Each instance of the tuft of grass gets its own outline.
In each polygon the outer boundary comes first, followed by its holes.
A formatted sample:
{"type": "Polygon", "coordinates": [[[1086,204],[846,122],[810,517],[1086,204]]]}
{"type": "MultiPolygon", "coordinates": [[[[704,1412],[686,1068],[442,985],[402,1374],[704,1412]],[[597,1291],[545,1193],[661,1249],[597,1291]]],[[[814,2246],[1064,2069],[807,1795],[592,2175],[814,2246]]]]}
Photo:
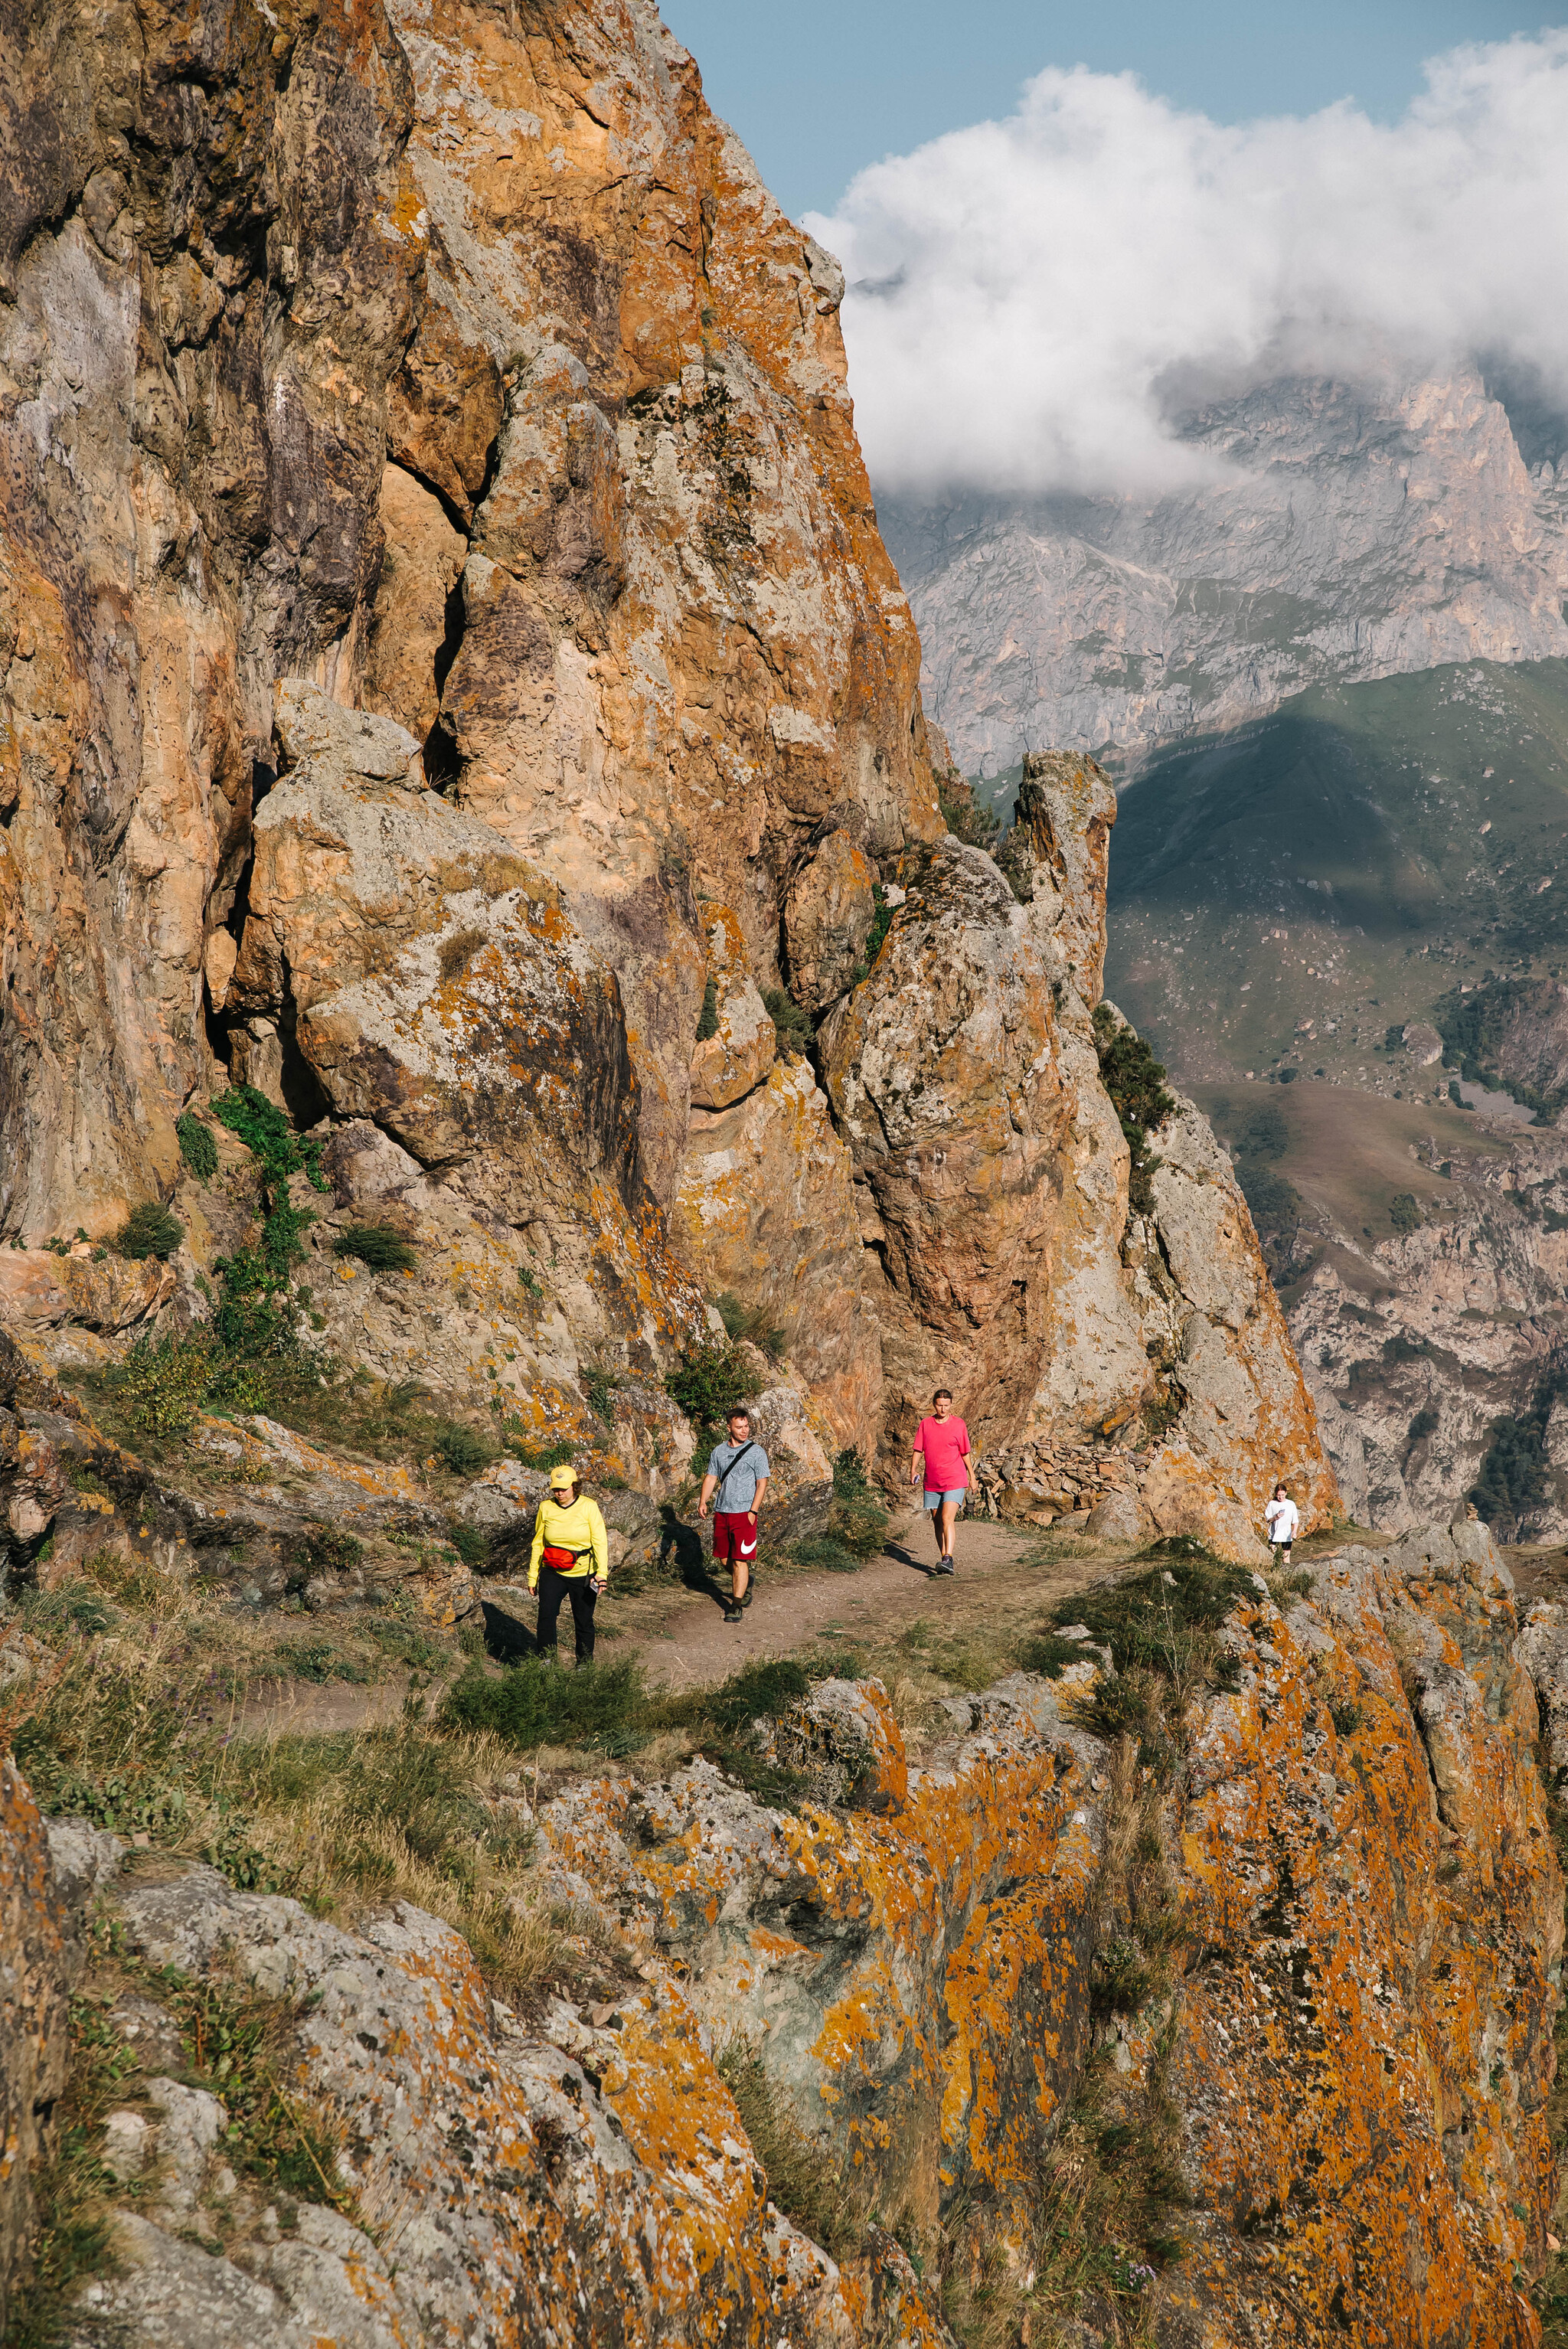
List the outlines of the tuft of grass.
{"type": "Polygon", "coordinates": [[[488,1537],[480,1527],[454,1519],[449,1522],[449,1540],[463,1564],[470,1568],[482,1566],[488,1558],[490,1544],[488,1537]]]}
{"type": "Polygon", "coordinates": [[[108,2192],[114,2182],[100,2160],[103,2122],[139,2073],[135,2057],[98,2002],[79,1995],[70,2002],[68,2065],[57,2147],[52,2159],[33,2179],[36,2211],[24,2278],[11,2295],[4,2349],[57,2349],[73,2335],[74,2303],[84,2284],[96,2278],[114,2276],[123,2271],[108,2192]]]}
{"type": "Polygon", "coordinates": [[[711,973],[706,980],[703,1000],[696,1032],[696,1040],[700,1043],[710,1039],[717,1033],[719,1022],[719,1010],[717,983],[711,973]]]}
{"type": "Polygon", "coordinates": [[[719,2051],[716,2064],[735,2101],[752,2149],[765,2174],[769,2198],[812,2240],[838,2261],[853,2259],[863,2251],[872,2213],[865,2186],[851,2168],[846,2157],[803,2126],[789,2090],[769,2075],[756,2045],[738,2035],[719,2051]]]}
{"type": "Polygon", "coordinates": [[[731,1341],[746,1340],[755,1344],[774,1364],[783,1361],[787,1343],[786,1331],[772,1324],[766,1307],[747,1307],[734,1292],[726,1290],[713,1300],[723,1321],[727,1335],[731,1341]]]}
{"type": "Polygon", "coordinates": [[[614,1393],[622,1382],[618,1376],[604,1367],[594,1365],[583,1371],[581,1383],[594,1414],[607,1429],[613,1428],[614,1422],[614,1393]]]}
{"type": "Polygon", "coordinates": [[[119,1254],[127,1258],[140,1261],[150,1257],[165,1262],[178,1247],[184,1237],[184,1228],[165,1205],[156,1201],[145,1201],[132,1207],[113,1243],[119,1254]]]}
{"type": "Polygon", "coordinates": [[[808,1537],[795,1543],[791,1554],[796,1563],[808,1569],[844,1574],[859,1573],[866,1561],[852,1552],[830,1532],[808,1537]]]}
{"type": "Polygon", "coordinates": [[[207,1124],[191,1111],[183,1111],[175,1119],[175,1131],[183,1162],[192,1175],[204,1185],[218,1172],[219,1154],[215,1139],[207,1124]]]}
{"type": "Polygon", "coordinates": [[[432,1448],[450,1473],[460,1477],[470,1478],[479,1475],[488,1465],[492,1455],[490,1447],[480,1435],[463,1423],[449,1421],[439,1424],[434,1436],[432,1448]]]}
{"type": "Polygon", "coordinates": [[[418,1249],[393,1226],[384,1224],[357,1224],[347,1226],[334,1241],[334,1255],[342,1259],[353,1258],[377,1271],[412,1271],[419,1262],[418,1249]]]}

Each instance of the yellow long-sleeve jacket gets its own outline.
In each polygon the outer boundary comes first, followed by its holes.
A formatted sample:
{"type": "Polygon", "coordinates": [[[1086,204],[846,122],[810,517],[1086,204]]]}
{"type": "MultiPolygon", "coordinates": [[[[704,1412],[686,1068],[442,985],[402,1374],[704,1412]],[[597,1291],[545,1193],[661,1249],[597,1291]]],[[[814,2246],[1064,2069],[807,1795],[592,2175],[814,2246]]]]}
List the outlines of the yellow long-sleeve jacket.
{"type": "Polygon", "coordinates": [[[567,1508],[547,1496],[539,1506],[528,1576],[530,1590],[537,1588],[543,1549],[548,1544],[582,1554],[572,1568],[562,1570],[567,1578],[609,1574],[606,1527],[598,1505],[587,1495],[582,1495],[567,1508]]]}

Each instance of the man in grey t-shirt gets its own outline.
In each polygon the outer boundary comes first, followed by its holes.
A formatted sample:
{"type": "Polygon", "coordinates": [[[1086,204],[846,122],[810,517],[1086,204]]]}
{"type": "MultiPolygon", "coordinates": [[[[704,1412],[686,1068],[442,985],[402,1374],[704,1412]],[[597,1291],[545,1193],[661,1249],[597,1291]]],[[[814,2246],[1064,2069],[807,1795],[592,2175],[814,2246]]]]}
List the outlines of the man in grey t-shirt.
{"type": "Polygon", "coordinates": [[[716,1565],[727,1560],[732,1572],[732,1597],[725,1610],[726,1622],[739,1622],[744,1608],[750,1604],[749,1568],[757,1549],[758,1512],[767,1489],[770,1466],[765,1450],[752,1437],[749,1413],[742,1408],[727,1414],[728,1441],[713,1448],[700,1491],[698,1515],[704,1516],[715,1496],[713,1553],[716,1565]]]}

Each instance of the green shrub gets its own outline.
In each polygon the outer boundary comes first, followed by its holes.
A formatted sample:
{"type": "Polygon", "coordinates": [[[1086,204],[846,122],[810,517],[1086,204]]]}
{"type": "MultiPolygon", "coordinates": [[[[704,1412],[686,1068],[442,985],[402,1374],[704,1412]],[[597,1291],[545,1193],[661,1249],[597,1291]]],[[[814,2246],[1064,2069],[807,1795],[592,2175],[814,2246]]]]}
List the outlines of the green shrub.
{"type": "Polygon", "coordinates": [[[614,1393],[622,1382],[614,1373],[601,1366],[591,1366],[582,1374],[582,1386],[594,1414],[607,1429],[613,1428],[614,1421],[614,1393]]]}
{"type": "Polygon", "coordinates": [[[857,1501],[872,1491],[860,1453],[853,1447],[846,1445],[835,1454],[832,1470],[832,1487],[835,1499],[844,1502],[857,1501]]]}
{"type": "Polygon", "coordinates": [[[1130,1213],[1148,1214],[1153,1209],[1152,1177],[1161,1162],[1150,1150],[1148,1136],[1161,1126],[1176,1106],[1174,1098],[1164,1087],[1165,1071],[1146,1042],[1129,1026],[1119,1025],[1110,1008],[1102,1002],[1093,1012],[1093,1029],[1101,1081],[1115,1109],[1131,1156],[1128,1192],[1130,1213]]]}
{"type": "Polygon", "coordinates": [[[596,1743],[607,1753],[627,1752],[645,1733],[645,1702],[640,1665],[634,1660],[564,1671],[552,1661],[526,1658],[496,1678],[473,1666],[449,1690],[442,1713],[451,1726],[491,1733],[518,1751],[547,1744],[596,1743]]]}
{"type": "Polygon", "coordinates": [[[304,1171],[313,1188],[323,1193],[329,1187],[320,1167],[320,1143],[296,1134],[285,1114],[253,1086],[236,1084],[212,1103],[212,1115],[232,1131],[256,1159],[261,1177],[263,1214],[261,1255],[269,1279],[275,1284],[286,1279],[291,1265],[301,1256],[300,1235],[314,1218],[290,1206],[287,1185],[292,1175],[304,1171]]]}
{"type": "Polygon", "coordinates": [[[294,1547],[294,1557],[296,1563],[309,1575],[349,1570],[358,1566],[364,1557],[364,1545],[357,1537],[338,1529],[319,1524],[312,1526],[294,1547]]]}
{"type": "Polygon", "coordinates": [[[132,1208],[113,1244],[121,1257],[138,1261],[150,1257],[165,1262],[185,1237],[182,1226],[168,1208],[158,1201],[146,1201],[132,1208]]]}
{"type": "Polygon", "coordinates": [[[793,1545],[792,1555],[798,1564],[811,1570],[847,1574],[860,1572],[866,1560],[855,1554],[830,1533],[804,1537],[793,1545]]]}
{"type": "Polygon", "coordinates": [[[462,1423],[449,1421],[440,1425],[434,1437],[432,1448],[453,1475],[474,1477],[488,1464],[491,1455],[489,1447],[474,1431],[462,1423]]]}
{"type": "Polygon", "coordinates": [[[375,1270],[412,1271],[418,1263],[418,1249],[393,1226],[383,1224],[356,1225],[348,1226],[334,1240],[334,1254],[340,1258],[355,1258],[375,1270]]]}
{"type": "Polygon", "coordinates": [[[1421,1441],[1437,1431],[1439,1422],[1437,1411],[1429,1407],[1422,1407],[1414,1414],[1408,1427],[1407,1439],[1411,1444],[1421,1441]]]}
{"type": "Polygon", "coordinates": [[[107,1375],[129,1426],[142,1433],[161,1439],[185,1434],[208,1400],[214,1381],[215,1357],[211,1346],[200,1339],[141,1338],[135,1342],[122,1363],[107,1375]]]}
{"type": "Polygon", "coordinates": [[[694,1348],[679,1367],[666,1375],[664,1387],[696,1427],[706,1432],[722,1427],[727,1412],[744,1397],[748,1383],[745,1363],[727,1338],[694,1348]]]}
{"type": "Polygon", "coordinates": [[[484,1565],[489,1554],[489,1538],[481,1527],[453,1519],[449,1527],[449,1539],[462,1563],[471,1568],[484,1565]]]}
{"type": "Polygon", "coordinates": [[[777,1055],[782,1058],[800,1057],[808,1053],[814,1039],[814,1028],[809,1013],[796,1004],[789,995],[779,988],[763,989],[763,1000],[775,1026],[777,1055]]]}
{"type": "Polygon", "coordinates": [[[208,1126],[191,1111],[180,1112],[175,1122],[175,1130],[183,1161],[191,1174],[202,1183],[209,1182],[218,1170],[219,1155],[215,1139],[208,1126]]]}
{"type": "Polygon", "coordinates": [[[717,985],[713,976],[709,975],[706,982],[702,1005],[696,1033],[696,1040],[700,1043],[710,1039],[717,1033],[719,1022],[719,1009],[717,985]]]}
{"type": "Polygon", "coordinates": [[[1412,1233],[1419,1227],[1421,1220],[1419,1210],[1413,1194],[1408,1192],[1392,1195],[1389,1206],[1389,1221],[1394,1230],[1402,1235],[1412,1233]]]}

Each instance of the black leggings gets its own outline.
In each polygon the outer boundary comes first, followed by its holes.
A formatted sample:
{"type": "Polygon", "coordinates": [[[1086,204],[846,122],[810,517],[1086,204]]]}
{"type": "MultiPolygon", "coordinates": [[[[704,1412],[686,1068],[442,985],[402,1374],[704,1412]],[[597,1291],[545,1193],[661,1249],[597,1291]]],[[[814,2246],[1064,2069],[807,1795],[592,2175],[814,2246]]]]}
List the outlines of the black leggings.
{"type": "Polygon", "coordinates": [[[538,1588],[539,1601],[537,1636],[541,1651],[553,1652],[557,1646],[558,1615],[563,1599],[570,1602],[575,1630],[577,1662],[582,1663],[593,1659],[594,1644],[593,1609],[596,1594],[592,1578],[583,1576],[567,1578],[550,1567],[542,1564],[538,1588]]]}

